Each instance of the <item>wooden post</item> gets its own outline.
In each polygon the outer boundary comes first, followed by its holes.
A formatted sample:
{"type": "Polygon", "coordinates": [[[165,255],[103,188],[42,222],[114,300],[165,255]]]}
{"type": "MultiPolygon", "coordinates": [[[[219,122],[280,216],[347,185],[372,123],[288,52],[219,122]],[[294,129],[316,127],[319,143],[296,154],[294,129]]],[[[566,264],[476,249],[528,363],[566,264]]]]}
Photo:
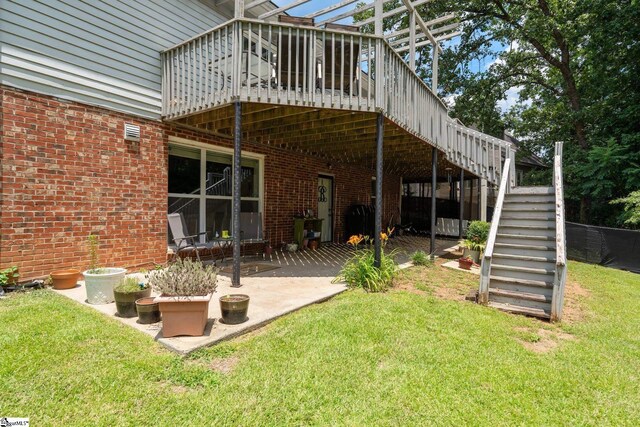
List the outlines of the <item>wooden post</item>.
{"type": "Polygon", "coordinates": [[[481,179],[480,188],[480,198],[479,202],[480,210],[480,221],[487,221],[487,179],[481,179]]]}
{"type": "Polygon", "coordinates": [[[416,45],[415,41],[416,37],[416,12],[412,11],[409,15],[409,38],[410,36],[409,45],[409,65],[411,70],[415,72],[416,64],[416,45]]]}
{"type": "Polygon", "coordinates": [[[384,0],[375,0],[374,13],[374,28],[376,36],[383,36],[383,10],[384,0]]]}
{"type": "Polygon", "coordinates": [[[241,140],[242,132],[241,125],[242,119],[241,115],[242,111],[241,101],[235,101],[235,118],[234,141],[233,176],[232,208],[233,238],[233,260],[232,283],[232,287],[240,287],[240,259],[241,255],[240,222],[241,196],[241,140]]]}
{"type": "Polygon", "coordinates": [[[438,58],[439,60],[438,44],[433,44],[433,49],[432,72],[432,91],[436,94],[437,94],[438,86],[438,58]]]}
{"type": "Polygon", "coordinates": [[[464,187],[464,169],[461,168],[460,175],[460,186],[459,209],[459,238],[462,238],[463,234],[464,207],[465,200],[464,187]]]}
{"type": "Polygon", "coordinates": [[[376,141],[376,191],[375,214],[374,247],[375,252],[374,261],[374,266],[379,268],[381,264],[381,240],[380,235],[382,228],[382,206],[383,162],[383,133],[384,117],[382,112],[379,112],[377,118],[376,141]]]}
{"type": "Polygon", "coordinates": [[[235,0],[234,9],[234,18],[238,19],[244,17],[245,0],[235,0]]]}
{"type": "Polygon", "coordinates": [[[436,229],[436,197],[437,175],[437,160],[438,152],[436,147],[432,147],[432,168],[431,203],[431,219],[430,242],[430,254],[431,260],[435,260],[435,251],[436,229]]]}

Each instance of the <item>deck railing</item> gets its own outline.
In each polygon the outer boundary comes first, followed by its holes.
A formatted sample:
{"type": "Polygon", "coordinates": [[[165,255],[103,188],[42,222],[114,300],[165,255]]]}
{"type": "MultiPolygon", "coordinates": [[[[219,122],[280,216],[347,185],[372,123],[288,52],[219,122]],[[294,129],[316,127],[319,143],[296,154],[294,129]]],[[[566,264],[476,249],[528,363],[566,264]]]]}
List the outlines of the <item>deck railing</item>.
{"type": "Polygon", "coordinates": [[[446,106],[412,70],[405,61],[383,38],[361,33],[243,19],[236,19],[186,41],[163,52],[163,115],[166,120],[175,120],[239,100],[249,102],[373,112],[381,111],[390,119],[407,131],[444,151],[449,161],[495,184],[499,183],[503,163],[513,150],[509,143],[470,129],[449,118],[446,106]]]}

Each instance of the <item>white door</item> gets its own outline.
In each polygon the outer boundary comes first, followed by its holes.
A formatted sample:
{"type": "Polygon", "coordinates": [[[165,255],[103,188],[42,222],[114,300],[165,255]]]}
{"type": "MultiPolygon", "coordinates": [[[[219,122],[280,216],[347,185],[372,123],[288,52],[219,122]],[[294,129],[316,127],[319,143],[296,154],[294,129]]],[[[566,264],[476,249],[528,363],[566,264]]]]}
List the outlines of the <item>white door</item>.
{"type": "Polygon", "coordinates": [[[322,242],[328,242],[332,241],[333,215],[333,178],[324,176],[320,176],[318,179],[318,218],[323,219],[321,239],[322,242]]]}

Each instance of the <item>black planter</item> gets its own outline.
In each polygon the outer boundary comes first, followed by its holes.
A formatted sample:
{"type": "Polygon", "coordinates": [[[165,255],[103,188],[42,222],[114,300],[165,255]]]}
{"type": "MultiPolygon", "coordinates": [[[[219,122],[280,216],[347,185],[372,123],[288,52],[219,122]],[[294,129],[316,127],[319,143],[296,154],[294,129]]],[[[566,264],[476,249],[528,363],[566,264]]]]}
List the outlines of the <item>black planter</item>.
{"type": "Polygon", "coordinates": [[[42,281],[34,281],[30,282],[21,284],[17,284],[6,286],[1,287],[3,292],[0,293],[0,295],[4,293],[19,291],[24,291],[36,289],[41,289],[43,286],[42,281]]]}
{"type": "Polygon", "coordinates": [[[138,323],[143,324],[150,324],[159,322],[161,318],[159,307],[158,303],[155,303],[153,297],[145,297],[135,301],[135,306],[137,311],[138,317],[138,323]]]}
{"type": "Polygon", "coordinates": [[[136,304],[135,304],[137,300],[145,297],[149,297],[151,293],[151,289],[149,286],[147,289],[139,290],[141,291],[122,293],[124,292],[119,292],[114,289],[114,296],[117,312],[120,317],[130,318],[131,317],[136,317],[138,314],[136,310],[136,304]]]}
{"type": "Polygon", "coordinates": [[[244,322],[248,319],[247,316],[248,308],[250,299],[248,295],[242,294],[231,294],[220,297],[220,305],[222,316],[222,322],[226,324],[239,324],[244,322]]]}

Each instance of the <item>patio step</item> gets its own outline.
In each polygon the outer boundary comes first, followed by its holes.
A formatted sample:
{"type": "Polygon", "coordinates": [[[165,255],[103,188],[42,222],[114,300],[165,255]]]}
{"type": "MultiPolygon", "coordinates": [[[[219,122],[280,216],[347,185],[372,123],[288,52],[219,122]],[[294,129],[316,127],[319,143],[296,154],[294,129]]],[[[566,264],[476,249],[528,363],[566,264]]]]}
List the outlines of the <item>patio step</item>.
{"type": "Polygon", "coordinates": [[[551,315],[550,310],[547,310],[520,306],[490,301],[488,305],[490,306],[506,312],[517,314],[544,319],[546,320],[550,319],[551,315]]]}

